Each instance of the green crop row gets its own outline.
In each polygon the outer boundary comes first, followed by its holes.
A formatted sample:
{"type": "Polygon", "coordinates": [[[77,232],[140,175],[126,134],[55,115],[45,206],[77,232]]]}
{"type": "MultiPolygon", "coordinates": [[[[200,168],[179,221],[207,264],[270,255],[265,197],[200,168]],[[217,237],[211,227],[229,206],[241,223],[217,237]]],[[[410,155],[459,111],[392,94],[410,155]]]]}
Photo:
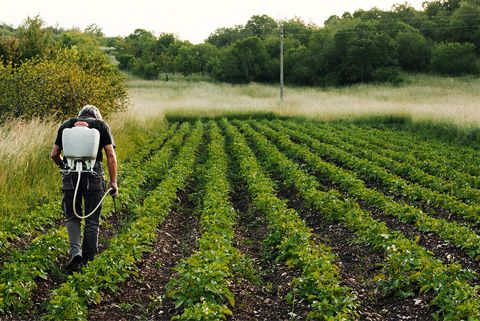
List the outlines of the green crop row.
{"type": "Polygon", "coordinates": [[[374,189],[367,188],[362,180],[358,179],[356,175],[344,169],[330,163],[326,162],[303,146],[291,142],[285,134],[289,135],[299,140],[308,146],[316,141],[306,135],[301,133],[284,127],[280,125],[272,125],[280,132],[275,132],[270,128],[263,126],[259,127],[265,134],[273,140],[292,158],[304,162],[311,168],[337,186],[342,190],[355,199],[363,201],[371,208],[378,208],[386,214],[393,216],[406,223],[414,223],[421,231],[428,232],[433,232],[463,250],[470,256],[476,258],[480,258],[480,237],[469,228],[456,222],[443,219],[430,217],[417,208],[406,204],[395,202],[393,198],[385,195],[374,189]]]}
{"type": "Polygon", "coordinates": [[[478,152],[470,148],[461,146],[453,146],[433,140],[428,140],[424,141],[417,136],[398,130],[390,130],[386,128],[381,130],[370,127],[366,128],[350,125],[349,129],[357,131],[361,134],[370,133],[370,135],[365,135],[381,146],[404,153],[412,155],[422,160],[437,160],[441,163],[446,163],[448,168],[454,168],[460,171],[469,173],[471,175],[478,176],[478,169],[480,162],[478,152]]]}
{"type": "Polygon", "coordinates": [[[305,224],[294,210],[287,208],[286,202],[275,196],[274,182],[264,174],[253,153],[248,147],[245,140],[235,127],[224,121],[222,125],[226,130],[230,146],[239,174],[244,181],[250,194],[253,205],[265,216],[269,232],[267,239],[267,245],[274,249],[277,255],[277,259],[286,262],[287,266],[298,269],[301,274],[292,281],[294,293],[310,303],[311,309],[308,318],[318,320],[350,320],[356,317],[356,304],[355,297],[349,288],[341,285],[341,278],[337,267],[333,262],[335,257],[327,247],[313,242],[311,230],[305,224]]]}
{"type": "MultiPolygon", "coordinates": [[[[374,164],[382,167],[401,177],[405,178],[420,185],[438,192],[449,194],[458,198],[462,201],[468,203],[476,203],[480,201],[480,191],[468,186],[460,186],[458,183],[449,181],[426,173],[422,170],[415,167],[412,163],[400,162],[390,158],[383,156],[378,152],[383,149],[370,146],[366,148],[360,144],[355,139],[355,135],[344,135],[355,142],[350,143],[343,139],[342,135],[333,135],[330,130],[317,127],[308,127],[316,133],[315,138],[334,146],[341,146],[341,149],[358,157],[366,159],[370,161],[374,164]]],[[[308,125],[301,127],[307,128],[308,125]]]]}
{"type": "Polygon", "coordinates": [[[168,285],[168,295],[175,300],[177,308],[184,307],[183,313],[173,320],[203,320],[207,321],[222,320],[232,314],[227,304],[234,306],[234,297],[229,288],[230,281],[233,275],[233,268],[239,257],[239,253],[233,245],[234,232],[233,227],[235,223],[236,214],[229,200],[230,185],[227,178],[228,168],[228,161],[225,149],[225,142],[215,122],[210,121],[210,141],[208,146],[206,163],[201,167],[200,178],[204,183],[199,192],[201,200],[198,210],[200,215],[200,224],[202,235],[198,240],[199,248],[187,259],[181,261],[176,268],[178,276],[171,279],[168,285]]]}
{"type": "MultiPolygon", "coordinates": [[[[435,147],[429,145],[421,147],[416,144],[411,145],[407,148],[403,148],[398,151],[398,146],[386,143],[375,134],[375,131],[362,131],[357,128],[345,125],[341,127],[328,124],[323,124],[319,126],[306,121],[303,125],[328,130],[332,135],[337,136],[365,149],[370,149],[374,150],[381,155],[422,170],[429,174],[440,178],[461,187],[470,188],[480,188],[480,182],[479,178],[458,170],[453,166],[448,166],[448,158],[439,156],[435,157],[435,147]],[[418,159],[409,152],[414,148],[417,152],[421,150],[423,154],[431,156],[418,159]]],[[[417,138],[411,136],[411,140],[417,142],[417,138]]]]}
{"type": "MultiPolygon", "coordinates": [[[[160,154],[164,161],[167,162],[171,159],[171,148],[167,148],[165,152],[165,146],[176,146],[180,144],[184,138],[185,132],[189,130],[189,125],[182,126],[179,130],[176,122],[170,126],[169,130],[152,143],[153,149],[146,148],[138,152],[138,156],[132,159],[127,163],[123,167],[122,173],[127,173],[121,183],[121,191],[119,195],[119,203],[130,209],[136,204],[140,196],[140,186],[145,182],[145,174],[149,167],[145,165],[150,162],[150,160],[160,154]],[[178,133],[174,133],[178,130],[178,133]]],[[[160,179],[161,175],[158,176],[160,179]]]]}
{"type": "MultiPolygon", "coordinates": [[[[281,176],[285,183],[295,188],[308,206],[322,214],[329,220],[341,222],[344,226],[357,235],[359,241],[371,247],[375,250],[382,250],[385,254],[385,260],[381,272],[376,278],[381,289],[388,292],[393,292],[402,297],[412,296],[416,293],[431,291],[435,294],[431,304],[437,307],[434,317],[446,320],[472,320],[480,317],[480,299],[477,292],[478,288],[469,284],[476,276],[472,271],[464,270],[457,264],[444,264],[439,260],[434,258],[430,252],[408,239],[398,232],[389,230],[385,224],[376,220],[356,203],[344,198],[342,194],[335,189],[331,189],[325,192],[319,189],[314,177],[298,169],[299,165],[290,160],[262,135],[243,124],[242,129],[256,146],[258,151],[269,165],[269,169],[281,176]]],[[[287,146],[291,144],[287,136],[283,136],[283,145],[287,146]]],[[[305,147],[298,145],[296,152],[305,147]]]]}
{"type": "MultiPolygon", "coordinates": [[[[56,266],[60,264],[60,259],[68,250],[68,240],[64,226],[57,229],[50,230],[33,240],[28,248],[24,250],[13,250],[8,261],[4,263],[0,272],[0,312],[4,312],[9,309],[14,308],[19,311],[29,306],[32,291],[37,287],[37,278],[45,278],[48,272],[56,266]]],[[[131,180],[128,175],[122,182],[122,193],[138,189],[137,181],[131,180]]],[[[125,164],[125,169],[139,168],[136,164],[148,156],[146,152],[142,152],[125,164]]],[[[163,140],[172,133],[170,131],[158,139],[163,140]]],[[[106,211],[102,216],[105,218],[110,214],[106,211]]],[[[58,209],[51,209],[56,213],[58,209]]],[[[170,129],[175,130],[176,125],[170,129]]],[[[132,171],[132,173],[142,173],[132,171]]]]}
{"type": "MultiPolygon", "coordinates": [[[[342,150],[342,145],[333,146],[319,141],[312,141],[311,147],[318,155],[327,160],[341,165],[356,172],[359,176],[368,181],[372,181],[381,184],[384,191],[391,193],[406,200],[414,205],[421,204],[428,210],[433,209],[445,210],[460,216],[475,223],[480,223],[480,208],[475,205],[463,203],[453,196],[436,192],[416,184],[407,182],[396,175],[390,173],[380,166],[371,163],[367,160],[354,156],[349,153],[342,150]]],[[[306,128],[304,131],[313,137],[317,137],[315,130],[306,128]]],[[[286,123],[287,127],[293,128],[298,130],[300,126],[286,123]]]]}
{"type": "Polygon", "coordinates": [[[87,320],[88,304],[98,304],[101,300],[101,293],[105,291],[116,291],[119,285],[132,275],[137,275],[137,268],[136,263],[141,260],[143,253],[150,251],[157,234],[157,226],[162,223],[177,197],[177,191],[184,187],[193,171],[196,160],[195,156],[198,151],[203,135],[204,129],[202,123],[197,123],[192,133],[186,141],[175,158],[175,162],[156,189],[146,198],[142,206],[135,208],[135,220],[123,229],[122,233],[113,238],[109,247],[86,266],[81,273],[75,273],[69,276],[68,280],[52,293],[52,297],[48,304],[48,312],[43,319],[50,320],[87,320]]]}
{"type": "Polygon", "coordinates": [[[11,254],[11,259],[3,264],[0,273],[0,313],[4,313],[9,309],[13,308],[20,312],[31,304],[31,294],[37,285],[37,279],[47,279],[47,273],[56,267],[59,263],[59,258],[67,251],[68,247],[66,229],[63,227],[54,231],[50,231],[41,237],[34,239],[25,251],[14,250],[11,254]]]}
{"type": "Polygon", "coordinates": [[[31,237],[34,233],[53,227],[60,216],[62,217],[61,205],[59,200],[46,203],[23,215],[14,216],[0,226],[0,257],[3,256],[9,255],[11,242],[18,240],[21,238],[26,238],[31,237]]]}

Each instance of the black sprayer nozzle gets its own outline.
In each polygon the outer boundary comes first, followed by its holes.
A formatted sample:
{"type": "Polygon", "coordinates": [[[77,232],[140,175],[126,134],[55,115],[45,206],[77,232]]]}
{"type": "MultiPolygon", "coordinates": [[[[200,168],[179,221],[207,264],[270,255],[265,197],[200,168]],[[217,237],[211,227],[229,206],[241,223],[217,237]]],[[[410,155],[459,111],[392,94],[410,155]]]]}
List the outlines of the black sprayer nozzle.
{"type": "Polygon", "coordinates": [[[114,211],[116,214],[117,212],[116,203],[116,199],[114,198],[113,197],[114,211]]]}

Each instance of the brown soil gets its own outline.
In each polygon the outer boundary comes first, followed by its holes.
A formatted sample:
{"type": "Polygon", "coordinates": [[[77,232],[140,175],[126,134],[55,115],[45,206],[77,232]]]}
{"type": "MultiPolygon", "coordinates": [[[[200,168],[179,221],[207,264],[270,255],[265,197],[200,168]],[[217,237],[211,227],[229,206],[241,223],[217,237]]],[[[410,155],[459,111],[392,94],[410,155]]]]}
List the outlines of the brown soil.
{"type": "Polygon", "coordinates": [[[192,200],[188,198],[189,194],[185,192],[180,195],[180,206],[169,214],[159,231],[152,252],[145,254],[139,266],[139,278],[131,278],[126,281],[119,293],[113,294],[107,294],[102,297],[102,302],[97,306],[93,306],[89,311],[89,320],[115,321],[124,320],[136,320],[140,317],[157,320],[170,320],[175,314],[174,302],[165,296],[165,287],[174,273],[173,269],[182,258],[188,257],[196,247],[196,240],[198,236],[198,224],[193,212],[194,205],[192,200]]]}
{"type": "Polygon", "coordinates": [[[446,241],[442,239],[437,235],[433,233],[428,233],[420,231],[413,225],[401,222],[400,220],[394,217],[387,215],[378,209],[370,208],[362,202],[359,202],[361,206],[370,212],[375,219],[385,222],[388,227],[393,230],[399,231],[411,240],[419,239],[418,244],[433,252],[435,256],[445,263],[459,263],[465,268],[471,269],[477,273],[480,273],[480,267],[477,260],[468,256],[465,252],[446,241]]]}
{"type": "Polygon", "coordinates": [[[296,195],[295,191],[289,191],[285,194],[290,196],[289,204],[299,212],[316,234],[316,241],[328,245],[337,258],[336,264],[339,266],[344,285],[350,287],[357,296],[358,310],[361,320],[377,321],[392,320],[420,320],[424,321],[433,320],[432,316],[433,310],[429,308],[428,303],[430,299],[425,296],[418,296],[414,298],[401,299],[390,295],[386,295],[379,292],[373,279],[379,272],[384,259],[383,253],[375,252],[369,247],[359,243],[353,233],[340,224],[329,222],[317,211],[306,208],[303,203],[296,195]]]}
{"type": "MultiPolygon", "coordinates": [[[[415,226],[411,224],[403,223],[396,218],[386,214],[374,207],[370,207],[360,200],[358,202],[360,206],[370,212],[374,218],[385,222],[390,229],[400,231],[406,236],[413,240],[419,237],[419,244],[434,252],[436,256],[446,263],[460,262],[466,268],[468,268],[479,273],[480,269],[477,261],[469,256],[462,250],[442,239],[434,233],[427,233],[419,231],[415,226]]],[[[421,207],[424,211],[432,213],[434,217],[442,218],[457,222],[469,226],[475,230],[472,225],[466,222],[464,218],[458,216],[441,209],[429,209],[421,207]]],[[[317,178],[324,186],[339,189],[337,185],[331,183],[327,178],[317,174],[317,178]]],[[[364,184],[370,188],[385,192],[385,195],[390,195],[383,190],[383,186],[377,183],[367,182],[364,184]]],[[[406,201],[402,198],[390,193],[396,202],[403,202],[406,201]]],[[[342,192],[345,197],[350,197],[346,193],[342,192]]]]}
{"type": "Polygon", "coordinates": [[[231,289],[235,296],[236,304],[232,310],[233,314],[232,321],[269,320],[305,320],[308,313],[308,305],[304,302],[296,302],[292,304],[287,304],[285,297],[291,289],[291,281],[298,275],[298,271],[288,269],[285,265],[266,258],[267,254],[263,241],[266,237],[268,232],[264,217],[251,206],[245,189],[237,185],[237,190],[232,194],[232,198],[239,215],[238,223],[235,228],[235,243],[239,251],[251,259],[253,268],[257,275],[258,280],[240,279],[233,283],[231,289]]]}

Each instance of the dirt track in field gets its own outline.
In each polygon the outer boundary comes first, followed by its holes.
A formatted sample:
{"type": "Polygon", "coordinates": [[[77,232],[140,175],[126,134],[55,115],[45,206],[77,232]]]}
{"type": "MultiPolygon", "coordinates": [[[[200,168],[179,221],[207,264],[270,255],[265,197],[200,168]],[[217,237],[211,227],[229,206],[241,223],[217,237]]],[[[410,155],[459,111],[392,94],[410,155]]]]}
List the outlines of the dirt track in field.
{"type": "Polygon", "coordinates": [[[156,241],[153,245],[153,251],[144,256],[139,267],[139,278],[131,278],[123,285],[122,290],[116,294],[105,295],[100,305],[92,307],[89,311],[89,320],[107,321],[136,320],[140,317],[157,320],[169,320],[176,314],[173,301],[166,297],[165,286],[174,274],[174,268],[182,258],[188,257],[196,246],[196,240],[198,236],[198,223],[194,214],[194,203],[189,198],[190,194],[182,192],[179,196],[180,204],[177,208],[172,210],[166,218],[164,223],[159,229],[156,241]]]}

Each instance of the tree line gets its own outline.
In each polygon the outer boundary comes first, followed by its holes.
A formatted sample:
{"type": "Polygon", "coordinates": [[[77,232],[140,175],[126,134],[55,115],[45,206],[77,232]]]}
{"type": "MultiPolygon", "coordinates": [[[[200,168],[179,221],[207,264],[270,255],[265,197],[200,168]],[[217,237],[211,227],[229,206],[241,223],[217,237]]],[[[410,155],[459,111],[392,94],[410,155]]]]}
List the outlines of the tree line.
{"type": "Polygon", "coordinates": [[[217,29],[202,44],[192,44],[167,33],[157,36],[145,29],[138,29],[128,36],[107,39],[108,45],[116,48],[114,53],[120,68],[147,79],[156,79],[160,76],[168,80],[169,74],[181,73],[187,76],[196,73],[209,75],[218,80],[232,83],[263,82],[277,81],[279,73],[279,60],[280,34],[283,29],[285,78],[287,83],[298,85],[341,85],[374,81],[401,82],[401,71],[427,72],[451,75],[478,74],[480,70],[478,60],[480,52],[480,0],[438,0],[424,3],[421,10],[417,10],[407,3],[394,5],[391,10],[386,11],[375,8],[368,10],[358,10],[353,13],[346,12],[341,16],[330,16],[322,27],[304,22],[300,19],[277,21],[266,15],[257,15],[250,18],[245,25],[217,29]]]}

